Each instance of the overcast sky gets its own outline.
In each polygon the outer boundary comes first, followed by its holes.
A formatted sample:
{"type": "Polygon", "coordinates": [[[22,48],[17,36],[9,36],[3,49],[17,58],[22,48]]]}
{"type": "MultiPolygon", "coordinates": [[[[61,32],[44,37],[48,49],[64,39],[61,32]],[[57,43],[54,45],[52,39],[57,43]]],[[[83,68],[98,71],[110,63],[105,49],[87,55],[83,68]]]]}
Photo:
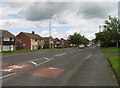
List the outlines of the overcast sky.
{"type": "Polygon", "coordinates": [[[0,10],[2,10],[2,12],[0,14],[0,29],[4,29],[8,30],[14,34],[16,35],[20,32],[22,31],[25,32],[30,32],[35,31],[35,33],[39,34],[44,37],[47,36],[45,37],[49,36],[49,20],[51,16],[52,18],[52,37],[65,38],[67,38],[70,34],[71,36],[74,32],[78,32],[82,35],[86,35],[85,36],[90,39],[96,38],[94,34],[99,31],[99,25],[103,25],[105,20],[108,18],[108,15],[118,17],[118,3],[116,2],[12,2],[8,1],[10,2],[4,2],[0,3],[1,5],[0,10]]]}

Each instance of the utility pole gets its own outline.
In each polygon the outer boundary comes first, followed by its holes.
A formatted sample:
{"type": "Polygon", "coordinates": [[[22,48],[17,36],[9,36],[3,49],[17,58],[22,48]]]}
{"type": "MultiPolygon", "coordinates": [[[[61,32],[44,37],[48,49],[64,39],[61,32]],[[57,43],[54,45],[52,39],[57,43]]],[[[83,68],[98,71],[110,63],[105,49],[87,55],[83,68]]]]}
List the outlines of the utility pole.
{"type": "Polygon", "coordinates": [[[117,28],[117,34],[118,32],[117,36],[118,34],[117,43],[117,48],[119,48],[119,30],[117,28]]]}
{"type": "Polygon", "coordinates": [[[101,27],[103,26],[99,25],[99,32],[101,32],[101,27]]]}
{"type": "Polygon", "coordinates": [[[50,17],[49,22],[49,37],[51,37],[51,25],[52,17],[50,17]]]}
{"type": "MultiPolygon", "coordinates": [[[[103,26],[99,25],[99,32],[101,32],[101,27],[103,26]]],[[[101,46],[101,41],[99,40],[100,48],[101,46]]]]}
{"type": "Polygon", "coordinates": [[[52,41],[51,36],[52,38],[51,33],[52,25],[52,21],[53,13],[50,17],[49,22],[49,48],[52,48],[52,41]]]}

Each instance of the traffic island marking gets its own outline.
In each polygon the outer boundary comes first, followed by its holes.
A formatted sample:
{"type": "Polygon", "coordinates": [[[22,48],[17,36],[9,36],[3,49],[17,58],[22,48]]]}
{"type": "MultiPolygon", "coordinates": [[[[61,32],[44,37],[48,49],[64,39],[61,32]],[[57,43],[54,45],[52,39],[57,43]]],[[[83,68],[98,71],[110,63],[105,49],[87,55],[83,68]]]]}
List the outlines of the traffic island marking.
{"type": "Polygon", "coordinates": [[[40,68],[36,70],[32,73],[34,77],[35,76],[48,78],[53,78],[54,79],[60,76],[64,71],[64,69],[57,68],[49,67],[43,67],[41,68],[40,68]]]}
{"type": "Polygon", "coordinates": [[[4,72],[18,72],[23,71],[30,68],[33,68],[29,65],[21,64],[23,65],[13,65],[8,67],[4,69],[1,70],[4,72]]]}

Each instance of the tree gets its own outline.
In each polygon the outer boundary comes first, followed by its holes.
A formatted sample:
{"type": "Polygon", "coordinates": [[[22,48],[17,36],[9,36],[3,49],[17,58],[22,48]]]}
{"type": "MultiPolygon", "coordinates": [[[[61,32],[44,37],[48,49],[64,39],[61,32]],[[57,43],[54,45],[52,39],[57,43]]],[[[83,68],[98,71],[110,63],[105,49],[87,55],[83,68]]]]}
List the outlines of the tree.
{"type": "Polygon", "coordinates": [[[120,33],[120,20],[115,17],[108,16],[110,17],[106,20],[105,19],[105,24],[103,26],[103,32],[100,32],[95,34],[96,36],[96,40],[101,42],[104,46],[108,47],[109,43],[116,42],[117,47],[118,47],[118,43],[120,36],[119,31],[120,33]]]}
{"type": "Polygon", "coordinates": [[[77,32],[72,35],[69,35],[68,41],[69,40],[71,44],[75,44],[77,46],[80,44],[84,44],[86,46],[87,43],[88,45],[89,41],[86,37],[82,36],[78,33],[77,32]]]}

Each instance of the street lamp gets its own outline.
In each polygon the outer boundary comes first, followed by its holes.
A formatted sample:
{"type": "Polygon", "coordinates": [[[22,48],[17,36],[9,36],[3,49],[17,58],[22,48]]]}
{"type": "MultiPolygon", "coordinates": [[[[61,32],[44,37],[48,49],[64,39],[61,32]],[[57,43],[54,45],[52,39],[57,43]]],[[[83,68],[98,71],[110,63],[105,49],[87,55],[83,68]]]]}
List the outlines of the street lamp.
{"type": "MultiPolygon", "coordinates": [[[[100,33],[103,26],[99,25],[99,31],[100,33]]],[[[100,48],[101,46],[101,41],[99,40],[100,48]]]]}
{"type": "Polygon", "coordinates": [[[102,26],[100,24],[99,26],[99,32],[101,32],[101,30],[102,26]]]}
{"type": "Polygon", "coordinates": [[[51,34],[52,22],[52,18],[54,14],[53,13],[50,17],[49,22],[49,48],[52,48],[52,42],[53,44],[51,37],[52,37],[51,34]]]}

